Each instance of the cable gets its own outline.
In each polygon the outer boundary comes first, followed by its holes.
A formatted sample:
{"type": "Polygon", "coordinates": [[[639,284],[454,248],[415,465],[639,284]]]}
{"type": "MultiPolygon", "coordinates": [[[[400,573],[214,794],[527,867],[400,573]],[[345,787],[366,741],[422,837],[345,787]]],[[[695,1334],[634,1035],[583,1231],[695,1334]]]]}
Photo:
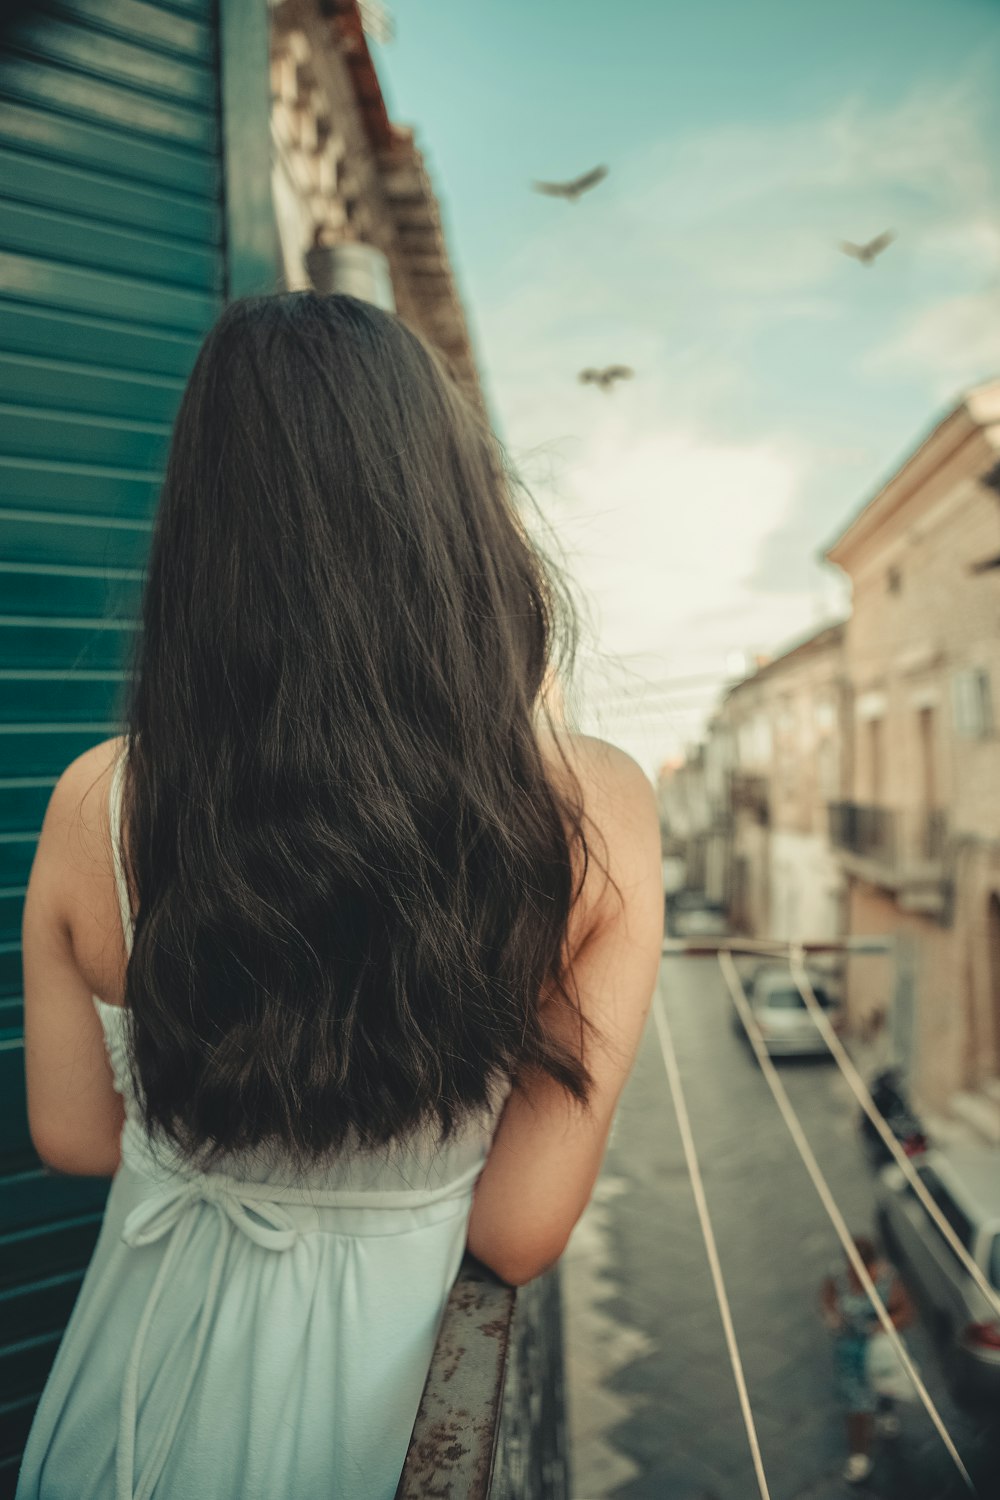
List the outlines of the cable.
{"type": "Polygon", "coordinates": [[[901,1365],[909,1376],[932,1422],[970,1493],[976,1495],[975,1487],[933,1400],[896,1329],[859,1253],[772,1061],[765,1048],[762,1037],[731,955],[721,951],[719,961],[722,973],[759,1064],[777,1105],[855,1274],[869,1299],[901,1365]]]}
{"type": "Polygon", "coordinates": [[[817,999],[804,965],[802,944],[791,944],[789,950],[789,964],[794,982],[805,1004],[852,1091],[930,1217],[995,1312],[1000,1316],[1000,1296],[991,1285],[934,1200],[912,1162],[903,1150],[875,1104],[871,1094],[817,999]]]}
{"type": "Polygon", "coordinates": [[[671,1032],[661,997],[658,991],[653,998],[653,1013],[699,1219],[735,1382],[756,1476],[761,1500],[771,1500],[764,1471],[758,1438],[712,1225],[692,1132],[671,1032]]]}

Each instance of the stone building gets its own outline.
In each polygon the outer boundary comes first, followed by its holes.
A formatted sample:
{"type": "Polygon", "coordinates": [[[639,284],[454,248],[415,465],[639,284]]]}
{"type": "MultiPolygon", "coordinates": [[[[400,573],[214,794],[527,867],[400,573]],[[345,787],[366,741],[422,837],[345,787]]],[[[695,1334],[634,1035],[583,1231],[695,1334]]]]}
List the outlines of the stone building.
{"type": "MultiPolygon", "coordinates": [[[[843,772],[841,750],[843,625],[831,623],[790,647],[727,692],[709,732],[720,763],[728,763],[728,843],[726,893],[733,922],[749,934],[783,940],[825,940],[843,932],[843,875],[829,848],[827,804],[838,796],[843,772]]],[[[712,824],[716,830],[725,826],[722,792],[712,824]]],[[[721,770],[715,779],[721,789],[726,781],[721,770]]]]}
{"type": "Polygon", "coordinates": [[[394,310],[441,353],[462,385],[481,401],[467,325],[452,273],[437,200],[411,130],[390,121],[368,45],[357,0],[278,0],[271,9],[271,72],[272,192],[285,284],[291,289],[346,290],[394,310]]]}
{"type": "Polygon", "coordinates": [[[850,701],[845,744],[845,793],[831,806],[831,837],[848,884],[850,933],[894,933],[898,938],[896,978],[869,959],[851,960],[847,999],[855,1025],[891,1008],[894,1046],[926,1107],[949,1110],[1000,1142],[1000,753],[996,708],[1000,685],[1000,380],[973,390],[951,410],[852,521],[825,554],[853,581],[853,606],[843,646],[850,701]]]}
{"type": "Polygon", "coordinates": [[[684,887],[694,890],[705,890],[705,835],[708,819],[705,773],[704,746],[690,746],[684,759],[678,763],[669,763],[661,767],[657,780],[657,793],[664,855],[684,861],[684,887]]]}

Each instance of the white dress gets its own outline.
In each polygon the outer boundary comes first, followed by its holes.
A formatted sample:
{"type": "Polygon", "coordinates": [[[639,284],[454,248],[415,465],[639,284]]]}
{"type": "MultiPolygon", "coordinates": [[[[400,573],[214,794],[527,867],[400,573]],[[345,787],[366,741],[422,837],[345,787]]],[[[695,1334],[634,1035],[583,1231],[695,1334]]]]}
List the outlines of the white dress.
{"type": "MultiPolygon", "coordinates": [[[[442,1149],[424,1140],[378,1155],[356,1152],[305,1178],[229,1161],[225,1170],[197,1173],[161,1144],[153,1150],[141,1125],[125,1059],[126,1012],[95,997],[118,1090],[125,1104],[121,1165],[112,1184],[101,1233],[32,1426],[16,1489],[16,1500],[341,1500],[393,1500],[447,1296],[462,1259],[473,1190],[491,1142],[495,1113],[442,1149]]],[[[110,811],[116,876],[129,952],[133,938],[119,848],[122,757],[111,780],[110,811]]]]}

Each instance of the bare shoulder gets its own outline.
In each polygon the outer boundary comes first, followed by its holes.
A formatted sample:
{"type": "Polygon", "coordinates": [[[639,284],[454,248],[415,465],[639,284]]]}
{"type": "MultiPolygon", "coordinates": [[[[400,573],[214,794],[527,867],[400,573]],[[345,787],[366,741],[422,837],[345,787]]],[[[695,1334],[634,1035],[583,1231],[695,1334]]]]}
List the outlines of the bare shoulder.
{"type": "Polygon", "coordinates": [[[109,837],[107,808],[110,782],[114,767],[124,743],[123,737],[116,737],[96,744],[71,762],[57,780],[48,804],[39,845],[39,856],[43,859],[60,861],[69,865],[69,873],[78,878],[96,870],[105,871],[108,865],[109,837]]]}
{"type": "Polygon", "coordinates": [[[648,777],[636,760],[618,746],[597,737],[565,731],[548,731],[541,741],[544,756],[556,783],[567,786],[572,776],[577,781],[587,817],[607,836],[624,827],[641,837],[649,837],[650,825],[658,831],[658,816],[654,789],[648,777]]]}
{"type": "Polygon", "coordinates": [[[654,921],[662,924],[662,870],[658,807],[652,783],[637,761],[621,748],[597,737],[563,731],[548,731],[541,743],[554,783],[568,791],[575,780],[593,860],[590,864],[581,897],[581,915],[585,929],[624,908],[649,907],[654,921]]]}

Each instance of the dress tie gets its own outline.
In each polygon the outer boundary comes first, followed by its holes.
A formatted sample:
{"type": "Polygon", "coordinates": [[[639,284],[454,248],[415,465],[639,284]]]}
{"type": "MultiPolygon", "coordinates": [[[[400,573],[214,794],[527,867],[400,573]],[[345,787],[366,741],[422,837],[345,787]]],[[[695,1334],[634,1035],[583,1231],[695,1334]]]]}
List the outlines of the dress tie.
{"type": "Polygon", "coordinates": [[[139,1321],[124,1374],[116,1462],[115,1500],[149,1500],[166,1462],[194,1383],[202,1354],[216,1312],[227,1251],[235,1230],[269,1251],[286,1252],[296,1242],[301,1229],[285,1205],[350,1208],[426,1206],[469,1198],[484,1163],[480,1158],[457,1177],[431,1189],[364,1190],[246,1181],[218,1173],[177,1174],[164,1181],[149,1181],[151,1191],[127,1214],[122,1231],[123,1241],[137,1249],[170,1237],[139,1321]],[[217,1212],[218,1237],[203,1297],[192,1354],[178,1394],[137,1482],[135,1477],[140,1367],[147,1334],[165,1286],[188,1244],[203,1204],[211,1205],[217,1212]]]}
{"type": "Polygon", "coordinates": [[[168,1235],[170,1240],[143,1308],[124,1375],[116,1463],[116,1500],[148,1500],[161,1474],[187,1404],[217,1305],[226,1255],[234,1228],[261,1247],[278,1252],[291,1248],[299,1234],[293,1215],[267,1195],[274,1190],[266,1184],[238,1184],[231,1179],[202,1174],[173,1180],[135,1206],[125,1220],[121,1237],[132,1247],[144,1247],[168,1235]],[[218,1238],[202,1302],[194,1348],[179,1392],[166,1422],[158,1435],[146,1465],[136,1484],[134,1468],[137,1433],[140,1364],[146,1338],[164,1286],[190,1239],[201,1205],[207,1203],[217,1210],[218,1238]]]}

